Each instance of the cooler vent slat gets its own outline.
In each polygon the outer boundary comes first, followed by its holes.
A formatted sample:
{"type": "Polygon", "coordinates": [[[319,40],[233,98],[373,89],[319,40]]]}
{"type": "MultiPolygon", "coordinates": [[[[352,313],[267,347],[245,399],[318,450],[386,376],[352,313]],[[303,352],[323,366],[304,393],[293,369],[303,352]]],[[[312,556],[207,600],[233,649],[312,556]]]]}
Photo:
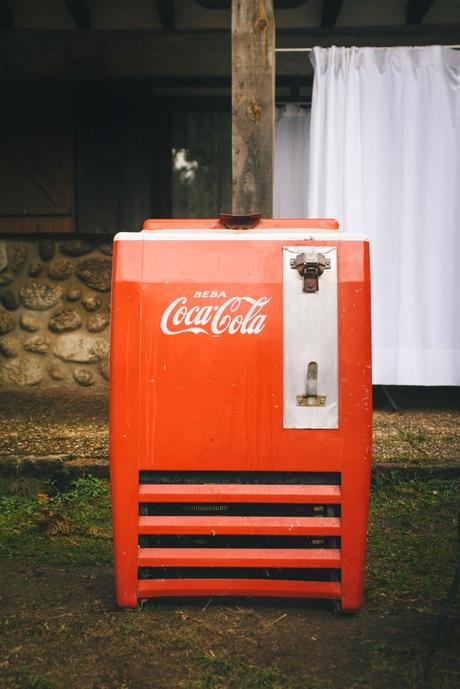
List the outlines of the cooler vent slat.
{"type": "Polygon", "coordinates": [[[238,502],[271,503],[276,495],[276,503],[308,503],[315,504],[319,503],[338,504],[341,499],[340,485],[303,484],[305,485],[243,484],[234,485],[226,484],[211,484],[167,485],[161,484],[141,484],[139,488],[139,498],[141,503],[147,502],[180,502],[184,503],[205,502],[238,502]]]}
{"type": "Polygon", "coordinates": [[[183,579],[145,579],[138,580],[138,597],[142,599],[163,596],[221,596],[270,596],[295,598],[339,599],[341,594],[341,582],[314,581],[249,579],[226,578],[207,578],[193,579],[185,578],[183,579]]]}
{"type": "Polygon", "coordinates": [[[180,567],[247,568],[339,568],[341,562],[340,551],[336,549],[322,549],[318,548],[302,549],[244,549],[170,548],[166,549],[158,548],[145,548],[139,553],[138,560],[139,567],[180,567]]]}
{"type": "Polygon", "coordinates": [[[272,535],[339,536],[341,529],[341,518],[309,517],[224,517],[189,516],[183,517],[155,516],[153,517],[139,517],[139,534],[191,534],[196,535],[201,534],[220,535],[218,534],[272,535]]]}

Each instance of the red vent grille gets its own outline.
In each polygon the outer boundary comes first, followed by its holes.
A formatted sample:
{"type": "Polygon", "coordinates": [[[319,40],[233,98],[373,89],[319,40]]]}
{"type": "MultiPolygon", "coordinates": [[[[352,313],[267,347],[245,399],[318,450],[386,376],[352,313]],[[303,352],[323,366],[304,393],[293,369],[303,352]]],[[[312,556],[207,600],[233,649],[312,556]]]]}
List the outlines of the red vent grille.
{"type": "Polygon", "coordinates": [[[150,472],[140,473],[139,506],[138,595],[147,597],[159,595],[201,595],[259,595],[312,596],[336,598],[340,596],[340,570],[341,498],[340,475],[336,473],[312,474],[305,472],[295,474],[243,472],[150,472]]]}

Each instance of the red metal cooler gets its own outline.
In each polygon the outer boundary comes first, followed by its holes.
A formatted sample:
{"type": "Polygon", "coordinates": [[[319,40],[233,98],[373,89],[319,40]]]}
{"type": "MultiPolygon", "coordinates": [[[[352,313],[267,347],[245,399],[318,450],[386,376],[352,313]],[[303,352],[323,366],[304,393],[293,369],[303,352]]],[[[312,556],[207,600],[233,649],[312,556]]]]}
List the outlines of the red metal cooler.
{"type": "Polygon", "coordinates": [[[143,233],[119,233],[115,239],[112,305],[110,419],[110,450],[117,600],[120,606],[135,607],[139,599],[163,596],[261,595],[336,599],[344,611],[356,611],[362,603],[371,449],[371,360],[369,259],[368,243],[362,236],[338,233],[335,220],[264,220],[250,230],[228,230],[216,220],[146,221],[143,233]]]}

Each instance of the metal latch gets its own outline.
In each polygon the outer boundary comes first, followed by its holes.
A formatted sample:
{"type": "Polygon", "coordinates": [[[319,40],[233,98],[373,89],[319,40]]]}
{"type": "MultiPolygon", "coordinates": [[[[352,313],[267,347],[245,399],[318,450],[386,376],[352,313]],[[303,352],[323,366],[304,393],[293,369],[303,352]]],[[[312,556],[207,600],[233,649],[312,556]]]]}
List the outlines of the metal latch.
{"type": "Polygon", "coordinates": [[[292,269],[296,269],[301,277],[303,278],[303,292],[312,293],[319,291],[319,286],[318,281],[325,269],[329,269],[331,266],[331,259],[327,258],[321,253],[308,254],[302,253],[290,260],[290,265],[292,269]]]}
{"type": "Polygon", "coordinates": [[[308,363],[307,372],[306,395],[296,395],[297,406],[324,406],[326,403],[326,396],[318,396],[317,391],[318,363],[313,361],[308,363]]]}

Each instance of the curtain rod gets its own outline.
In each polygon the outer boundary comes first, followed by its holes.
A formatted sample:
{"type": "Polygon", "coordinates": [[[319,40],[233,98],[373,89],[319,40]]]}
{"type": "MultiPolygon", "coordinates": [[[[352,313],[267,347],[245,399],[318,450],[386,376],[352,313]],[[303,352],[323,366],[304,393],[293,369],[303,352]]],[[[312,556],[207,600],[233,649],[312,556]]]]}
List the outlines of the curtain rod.
{"type": "MultiPolygon", "coordinates": [[[[274,52],[310,52],[314,49],[311,47],[307,48],[276,48],[274,52]]],[[[381,50],[394,47],[400,47],[423,48],[429,46],[416,45],[418,46],[380,46],[376,47],[377,50],[381,50]]],[[[454,45],[444,45],[440,46],[453,49],[460,49],[460,44],[456,44],[454,45]]],[[[351,47],[349,46],[336,46],[339,47],[351,47]]],[[[365,47],[363,46],[357,46],[360,47],[365,47]]]]}

